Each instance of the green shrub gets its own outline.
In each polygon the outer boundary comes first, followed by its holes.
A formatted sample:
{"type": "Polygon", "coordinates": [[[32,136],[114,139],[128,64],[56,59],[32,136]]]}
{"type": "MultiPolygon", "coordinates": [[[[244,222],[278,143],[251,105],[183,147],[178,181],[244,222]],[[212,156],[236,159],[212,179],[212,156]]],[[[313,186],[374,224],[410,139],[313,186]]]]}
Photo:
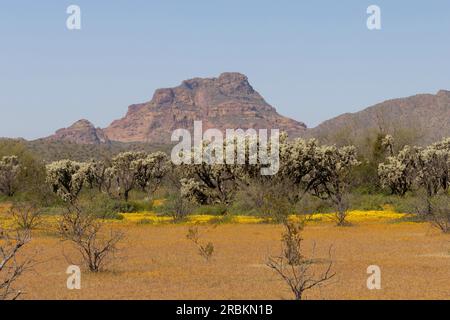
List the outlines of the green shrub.
{"type": "Polygon", "coordinates": [[[141,212],[150,211],[153,209],[153,205],[152,201],[148,200],[131,200],[133,201],[128,201],[128,205],[127,210],[133,210],[131,211],[123,211],[127,213],[137,212],[141,212]]]}
{"type": "Polygon", "coordinates": [[[351,210],[383,210],[383,206],[389,202],[389,198],[381,194],[352,194],[350,206],[351,206],[351,210]]]}
{"type": "Polygon", "coordinates": [[[312,195],[307,194],[303,196],[303,197],[296,205],[294,208],[296,214],[305,214],[324,213],[333,212],[334,210],[332,204],[327,201],[322,200],[312,196],[312,195]]]}
{"type": "Polygon", "coordinates": [[[403,213],[409,213],[413,214],[417,213],[417,209],[419,205],[419,203],[416,195],[411,194],[407,194],[409,195],[403,197],[399,196],[391,196],[388,198],[389,200],[387,204],[393,205],[392,206],[396,212],[403,213]]]}
{"type": "Polygon", "coordinates": [[[261,210],[261,209],[255,207],[248,201],[242,200],[244,199],[237,198],[235,202],[232,205],[229,210],[230,213],[234,215],[243,215],[254,216],[258,216],[262,215],[261,210]]]}
{"type": "Polygon", "coordinates": [[[88,196],[84,196],[80,198],[79,203],[80,208],[85,212],[93,215],[99,218],[104,219],[121,219],[120,213],[136,212],[136,211],[133,205],[120,200],[112,199],[107,195],[102,193],[96,193],[92,192],[88,196]]]}
{"type": "Polygon", "coordinates": [[[153,220],[144,218],[144,219],[139,220],[137,223],[139,225],[145,225],[154,224],[154,221],[153,220]]]}
{"type": "Polygon", "coordinates": [[[203,215],[223,215],[227,210],[226,206],[219,204],[215,204],[217,205],[203,205],[196,208],[193,212],[194,214],[203,215]]]}

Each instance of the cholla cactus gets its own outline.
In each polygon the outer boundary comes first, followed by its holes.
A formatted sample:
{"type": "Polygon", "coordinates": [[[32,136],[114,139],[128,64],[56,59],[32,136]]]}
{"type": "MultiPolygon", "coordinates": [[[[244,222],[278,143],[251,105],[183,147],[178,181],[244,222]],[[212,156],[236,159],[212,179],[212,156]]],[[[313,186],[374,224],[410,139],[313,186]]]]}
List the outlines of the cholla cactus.
{"type": "Polygon", "coordinates": [[[424,188],[429,198],[435,195],[442,190],[448,190],[450,182],[450,137],[442,141],[424,148],[406,146],[397,156],[389,157],[386,162],[379,165],[378,171],[381,182],[384,187],[389,187],[393,193],[403,195],[409,190],[420,188],[424,188]]]}
{"type": "Polygon", "coordinates": [[[394,147],[394,139],[391,135],[387,135],[382,139],[381,143],[383,148],[388,151],[390,156],[394,156],[393,145],[394,147]]]}
{"type": "Polygon", "coordinates": [[[357,159],[356,147],[351,146],[347,146],[339,148],[335,146],[321,146],[316,149],[315,155],[310,159],[312,170],[305,176],[307,188],[312,195],[324,200],[329,200],[334,204],[336,211],[335,217],[338,225],[344,225],[349,205],[347,197],[351,171],[353,167],[357,166],[361,163],[357,159]]]}
{"type": "Polygon", "coordinates": [[[115,195],[114,188],[116,184],[115,173],[113,168],[111,167],[109,167],[105,169],[105,177],[103,185],[103,189],[110,197],[114,197],[115,195]]]}
{"type": "Polygon", "coordinates": [[[61,160],[47,165],[47,177],[46,181],[51,185],[52,189],[62,200],[71,204],[75,203],[86,179],[87,174],[89,169],[89,165],[85,163],[81,163],[69,160],[61,160]]]}
{"type": "Polygon", "coordinates": [[[401,150],[397,156],[388,157],[386,163],[381,163],[378,168],[378,173],[382,186],[386,188],[390,188],[393,194],[405,195],[407,191],[411,190],[417,175],[417,163],[421,148],[407,146],[401,150]]]}
{"type": "MultiPolygon", "coordinates": [[[[204,153],[202,163],[198,164],[183,164],[179,166],[181,170],[181,195],[198,204],[217,204],[222,205],[226,208],[229,206],[234,198],[239,187],[239,183],[243,181],[245,173],[250,173],[250,167],[255,169],[257,164],[251,166],[249,162],[248,152],[249,152],[247,144],[244,149],[246,154],[244,163],[238,163],[234,162],[229,164],[224,161],[222,163],[213,161],[212,160],[216,155],[212,149],[207,149],[211,146],[205,140],[202,147],[210,151],[204,153]]],[[[226,154],[227,141],[223,145],[215,148],[221,148],[224,155],[226,154]]],[[[193,148],[189,156],[193,159],[196,151],[193,148]]],[[[248,139],[243,143],[249,143],[248,139]]]]}
{"type": "Polygon", "coordinates": [[[218,204],[223,205],[226,207],[230,205],[237,191],[239,179],[242,179],[242,172],[232,165],[220,164],[209,165],[204,163],[197,165],[186,165],[184,175],[188,178],[181,180],[182,188],[182,194],[197,203],[202,204],[218,204]]]}
{"type": "Polygon", "coordinates": [[[127,202],[129,197],[129,192],[135,187],[137,179],[137,170],[136,161],[143,159],[147,156],[144,152],[125,152],[121,153],[113,158],[111,164],[111,169],[110,173],[114,176],[114,180],[117,185],[117,189],[119,196],[123,197],[127,202]]]}
{"type": "Polygon", "coordinates": [[[159,187],[163,179],[171,167],[168,156],[163,152],[156,152],[151,154],[144,158],[139,158],[132,163],[133,168],[135,171],[136,179],[136,183],[142,190],[147,192],[151,195],[159,187]]]}
{"type": "Polygon", "coordinates": [[[282,177],[292,180],[293,184],[299,186],[304,185],[309,179],[310,175],[314,169],[314,166],[317,162],[317,158],[319,147],[318,141],[314,139],[307,141],[302,139],[298,139],[291,143],[285,143],[281,144],[280,149],[281,168],[280,171],[282,177]]]}
{"type": "Polygon", "coordinates": [[[450,139],[447,139],[429,146],[421,151],[418,158],[418,171],[416,179],[417,185],[425,189],[429,197],[433,196],[439,193],[440,190],[447,190],[450,182],[450,174],[449,176],[450,168],[450,139]]]}
{"type": "Polygon", "coordinates": [[[17,185],[17,179],[20,172],[20,164],[17,156],[6,156],[0,159],[0,193],[10,197],[14,195],[17,185]]]}
{"type": "Polygon", "coordinates": [[[181,196],[185,198],[194,203],[202,205],[207,204],[222,204],[226,205],[230,203],[227,202],[228,198],[220,198],[220,195],[216,192],[215,188],[210,187],[206,185],[203,181],[198,181],[192,178],[190,179],[181,179],[181,188],[180,190],[181,196]]]}
{"type": "Polygon", "coordinates": [[[86,174],[86,182],[89,186],[91,188],[97,187],[99,191],[102,191],[106,182],[107,177],[106,172],[108,168],[108,167],[105,161],[104,161],[93,160],[86,164],[88,166],[86,174]]]}

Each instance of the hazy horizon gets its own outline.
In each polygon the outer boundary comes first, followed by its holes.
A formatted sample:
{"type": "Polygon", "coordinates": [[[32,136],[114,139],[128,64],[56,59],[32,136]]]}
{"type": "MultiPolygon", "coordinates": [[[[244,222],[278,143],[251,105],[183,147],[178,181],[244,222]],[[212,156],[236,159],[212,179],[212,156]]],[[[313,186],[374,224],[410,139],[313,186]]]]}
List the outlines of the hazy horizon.
{"type": "Polygon", "coordinates": [[[248,76],[250,84],[281,114],[305,123],[309,128],[343,113],[358,111],[386,100],[424,93],[436,94],[441,89],[450,90],[450,43],[445,40],[450,30],[450,2],[442,0],[428,1],[348,1],[343,5],[329,1],[316,1],[312,3],[257,1],[230,1],[218,3],[203,1],[188,3],[177,1],[135,1],[131,3],[112,3],[105,1],[61,1],[57,4],[22,1],[0,4],[0,35],[1,39],[0,84],[2,91],[0,95],[0,137],[22,137],[30,140],[46,136],[83,118],[102,128],[125,115],[128,105],[149,101],[156,89],[177,86],[184,80],[196,77],[216,77],[223,72],[239,72],[248,76]],[[382,30],[371,31],[366,28],[367,8],[371,3],[381,7],[382,30]],[[67,8],[71,3],[81,7],[82,29],[71,31],[66,28],[67,8]]]}

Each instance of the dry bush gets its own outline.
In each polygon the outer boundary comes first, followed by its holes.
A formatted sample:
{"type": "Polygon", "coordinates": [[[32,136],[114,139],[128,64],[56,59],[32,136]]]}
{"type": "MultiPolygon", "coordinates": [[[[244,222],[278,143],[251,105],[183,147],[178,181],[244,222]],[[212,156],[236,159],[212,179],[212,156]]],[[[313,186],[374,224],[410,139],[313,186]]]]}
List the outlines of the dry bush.
{"type": "Polygon", "coordinates": [[[323,261],[314,258],[315,247],[313,247],[312,257],[308,258],[303,254],[301,233],[303,229],[303,224],[291,222],[285,222],[285,231],[282,238],[283,251],[281,255],[276,257],[270,257],[266,265],[276,271],[287,284],[293,293],[296,300],[303,300],[305,292],[315,287],[323,285],[336,275],[332,270],[333,263],[331,259],[331,246],[330,248],[328,261],[322,269],[318,266],[323,261]]]}
{"type": "Polygon", "coordinates": [[[350,203],[350,196],[348,193],[344,193],[338,197],[339,199],[336,203],[335,205],[337,210],[336,211],[333,215],[333,217],[336,222],[337,226],[347,226],[352,225],[346,220],[349,213],[350,203]]]}
{"type": "Polygon", "coordinates": [[[416,193],[415,197],[406,203],[406,209],[413,213],[417,214],[420,219],[425,222],[429,222],[435,228],[440,230],[444,233],[450,233],[450,195],[446,194],[442,194],[429,197],[424,191],[420,191],[416,193]]]}
{"type": "Polygon", "coordinates": [[[15,224],[19,229],[24,230],[33,230],[40,226],[42,222],[42,214],[43,210],[33,203],[16,203],[10,208],[9,213],[12,217],[15,224]]]}
{"type": "Polygon", "coordinates": [[[429,219],[432,225],[444,233],[450,233],[450,195],[440,195],[442,196],[437,196],[430,200],[431,215],[429,215],[429,219]]]}
{"type": "Polygon", "coordinates": [[[102,230],[102,223],[92,214],[82,212],[79,208],[69,210],[62,216],[59,229],[61,237],[65,241],[71,241],[74,245],[81,255],[84,263],[91,272],[98,272],[103,270],[107,263],[109,258],[118,250],[117,245],[124,237],[122,232],[112,230],[108,233],[102,230]]]}
{"type": "Polygon", "coordinates": [[[167,201],[167,204],[165,204],[165,208],[172,217],[173,218],[173,222],[179,222],[185,220],[187,216],[191,214],[194,209],[194,205],[188,200],[182,197],[177,194],[172,198],[167,201]]]}
{"type": "Polygon", "coordinates": [[[31,264],[31,260],[26,257],[20,260],[18,258],[19,253],[22,249],[31,239],[31,234],[29,230],[23,230],[13,233],[0,228],[0,300],[16,300],[22,293],[22,291],[14,288],[13,286],[15,282],[23,273],[23,272],[29,268],[31,264]]]}
{"type": "Polygon", "coordinates": [[[288,223],[290,222],[284,224],[286,231],[282,234],[283,252],[283,256],[286,258],[289,265],[297,265],[301,262],[303,258],[299,249],[301,245],[302,238],[301,233],[303,229],[304,225],[299,223],[288,223]]]}
{"type": "Polygon", "coordinates": [[[196,246],[198,250],[199,255],[204,258],[206,262],[210,261],[214,252],[214,246],[211,242],[205,243],[207,244],[202,244],[200,240],[200,236],[199,232],[198,227],[190,227],[186,236],[187,239],[193,242],[196,246]]]}
{"type": "Polygon", "coordinates": [[[274,221],[284,223],[288,220],[289,215],[294,213],[294,209],[292,205],[283,197],[278,195],[278,196],[274,193],[268,193],[264,198],[264,203],[262,208],[264,213],[274,221]]]}

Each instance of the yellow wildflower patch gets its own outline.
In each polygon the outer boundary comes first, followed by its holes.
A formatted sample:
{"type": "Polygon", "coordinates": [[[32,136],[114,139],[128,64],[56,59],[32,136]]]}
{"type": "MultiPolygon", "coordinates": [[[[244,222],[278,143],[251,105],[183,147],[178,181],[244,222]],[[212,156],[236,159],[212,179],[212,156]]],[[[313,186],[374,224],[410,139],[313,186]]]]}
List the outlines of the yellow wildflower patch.
{"type": "MultiPolygon", "coordinates": [[[[270,222],[270,219],[262,217],[237,215],[238,216],[195,215],[187,216],[185,223],[188,224],[198,224],[216,222],[223,222],[241,224],[257,224],[266,222],[270,222]]],[[[347,217],[347,221],[351,223],[378,222],[385,222],[399,220],[407,215],[390,210],[375,211],[377,210],[367,211],[356,210],[354,211],[350,211],[347,217]]],[[[143,213],[131,213],[123,214],[124,217],[124,221],[135,222],[139,223],[143,220],[149,223],[155,224],[162,223],[169,223],[173,221],[172,217],[163,216],[159,216],[154,213],[148,212],[143,213]]],[[[309,219],[310,222],[327,222],[334,221],[334,215],[331,213],[318,213],[310,216],[309,219]]],[[[295,220],[300,218],[300,216],[292,215],[290,219],[295,220]]],[[[305,216],[301,216],[302,220],[305,216]]]]}
{"type": "MultiPolygon", "coordinates": [[[[349,212],[346,220],[351,223],[366,222],[381,222],[394,221],[405,217],[407,214],[398,213],[394,211],[390,210],[371,210],[369,211],[355,210],[349,212]]],[[[329,221],[334,220],[334,214],[330,213],[322,214],[324,213],[320,213],[312,215],[311,220],[313,222],[325,221],[329,221]]]]}
{"type": "Polygon", "coordinates": [[[153,201],[153,206],[157,207],[160,206],[164,205],[164,204],[166,200],[167,199],[157,199],[153,201]]]}

